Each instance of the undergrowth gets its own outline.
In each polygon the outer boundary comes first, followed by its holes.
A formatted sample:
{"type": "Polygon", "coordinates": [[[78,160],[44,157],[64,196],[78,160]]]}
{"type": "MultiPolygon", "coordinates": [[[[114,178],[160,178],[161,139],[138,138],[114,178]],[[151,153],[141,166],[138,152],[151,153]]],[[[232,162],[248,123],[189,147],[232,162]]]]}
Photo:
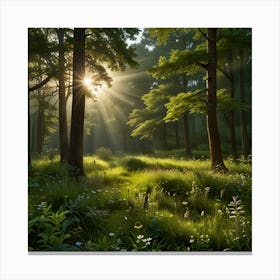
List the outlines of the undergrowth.
{"type": "Polygon", "coordinates": [[[60,164],[57,156],[38,158],[33,161],[33,166],[29,173],[29,194],[28,198],[29,218],[28,222],[29,232],[29,251],[251,251],[251,163],[243,159],[237,160],[228,159],[225,162],[230,171],[227,175],[210,172],[210,164],[209,160],[201,158],[188,161],[180,157],[160,157],[157,153],[155,157],[143,156],[114,156],[106,150],[101,150],[98,156],[88,156],[84,158],[84,164],[87,177],[78,179],[68,177],[67,166],[60,164]]]}

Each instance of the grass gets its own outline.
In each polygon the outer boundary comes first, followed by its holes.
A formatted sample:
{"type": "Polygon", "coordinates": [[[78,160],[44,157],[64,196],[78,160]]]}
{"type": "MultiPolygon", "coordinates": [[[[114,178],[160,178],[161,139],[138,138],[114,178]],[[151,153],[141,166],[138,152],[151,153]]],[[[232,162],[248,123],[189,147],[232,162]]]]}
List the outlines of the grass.
{"type": "Polygon", "coordinates": [[[87,177],[80,179],[74,179],[67,176],[67,167],[60,164],[57,156],[51,159],[39,158],[33,161],[33,166],[29,178],[29,251],[171,251],[251,251],[251,164],[243,160],[234,161],[229,158],[225,162],[230,171],[226,174],[212,173],[209,160],[200,158],[189,160],[174,156],[164,157],[157,152],[153,157],[140,155],[136,156],[127,155],[106,157],[88,156],[84,157],[84,165],[87,177]]]}

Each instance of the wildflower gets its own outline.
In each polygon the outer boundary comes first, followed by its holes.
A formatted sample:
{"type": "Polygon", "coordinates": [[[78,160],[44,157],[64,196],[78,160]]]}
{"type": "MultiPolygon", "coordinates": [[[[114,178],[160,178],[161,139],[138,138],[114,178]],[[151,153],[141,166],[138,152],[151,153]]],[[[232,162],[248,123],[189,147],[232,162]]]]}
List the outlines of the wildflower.
{"type": "Polygon", "coordinates": [[[75,246],[80,247],[84,244],[83,243],[78,241],[75,243],[75,246]]]}
{"type": "Polygon", "coordinates": [[[201,216],[204,216],[205,213],[204,210],[201,212],[201,216]]]}
{"type": "Polygon", "coordinates": [[[128,219],[127,216],[124,216],[124,219],[127,220],[128,219]]]}
{"type": "Polygon", "coordinates": [[[115,236],[116,235],[112,232],[110,232],[109,235],[111,237],[115,236]]]}
{"type": "Polygon", "coordinates": [[[138,235],[137,238],[138,239],[140,240],[141,239],[145,236],[143,235],[138,235]]]}
{"type": "Polygon", "coordinates": [[[173,216],[173,214],[169,214],[171,215],[168,217],[172,218],[173,216]]]}
{"type": "Polygon", "coordinates": [[[191,240],[188,242],[192,243],[196,240],[192,239],[189,239],[191,240]]]}
{"type": "Polygon", "coordinates": [[[102,189],[97,189],[97,192],[102,192],[102,189]]]}
{"type": "Polygon", "coordinates": [[[47,202],[43,202],[45,201],[41,202],[38,206],[37,204],[37,209],[40,210],[45,209],[47,206],[47,202]]]}
{"type": "Polygon", "coordinates": [[[205,187],[205,191],[208,192],[210,191],[210,187],[205,187]]]}
{"type": "Polygon", "coordinates": [[[141,222],[136,222],[134,226],[135,229],[140,229],[144,226],[143,225],[139,223],[141,222]]]}
{"type": "Polygon", "coordinates": [[[187,219],[189,216],[189,211],[186,211],[184,214],[184,218],[187,219]]]}
{"type": "Polygon", "coordinates": [[[183,201],[182,204],[183,205],[187,205],[189,203],[187,201],[183,201]]]}

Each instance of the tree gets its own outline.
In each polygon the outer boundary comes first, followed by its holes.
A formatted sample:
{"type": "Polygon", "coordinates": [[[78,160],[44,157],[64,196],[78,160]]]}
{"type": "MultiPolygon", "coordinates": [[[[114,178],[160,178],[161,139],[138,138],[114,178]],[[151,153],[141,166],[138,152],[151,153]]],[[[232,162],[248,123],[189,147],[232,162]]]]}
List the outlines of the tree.
{"type": "Polygon", "coordinates": [[[129,118],[128,124],[134,128],[131,135],[135,137],[137,136],[141,139],[147,138],[148,139],[154,138],[158,138],[162,139],[164,149],[168,149],[166,130],[166,125],[163,120],[164,116],[166,113],[166,109],[164,105],[167,101],[169,96],[172,89],[172,84],[162,84],[157,87],[152,89],[147,93],[142,96],[145,108],[141,109],[135,109],[130,113],[129,118]]]}
{"type": "Polygon", "coordinates": [[[28,95],[28,140],[29,144],[28,151],[28,164],[31,168],[31,164],[30,133],[31,135],[30,126],[30,105],[31,93],[35,91],[40,89],[51,81],[55,76],[57,72],[55,61],[54,56],[53,58],[54,47],[53,43],[49,42],[48,37],[48,30],[39,28],[29,28],[28,31],[28,95]]]}
{"type": "Polygon", "coordinates": [[[79,176],[84,176],[83,159],[83,141],[84,123],[85,101],[85,85],[83,84],[83,80],[85,76],[85,28],[74,28],[74,40],[73,63],[73,89],[72,106],[71,127],[70,138],[69,153],[69,157],[68,162],[72,169],[74,169],[75,174],[79,176]]]}
{"type": "Polygon", "coordinates": [[[207,51],[209,58],[207,66],[207,74],[208,74],[206,82],[207,94],[207,113],[206,117],[207,125],[208,137],[210,152],[211,165],[212,169],[222,171],[228,171],[223,162],[221,150],[220,140],[217,121],[217,79],[216,75],[217,69],[217,56],[216,41],[217,43],[216,34],[216,28],[208,28],[207,35],[207,51]]]}
{"type": "MultiPolygon", "coordinates": [[[[224,75],[228,80],[230,84],[229,89],[230,87],[230,94],[231,98],[235,99],[235,78],[233,68],[233,57],[234,47],[236,43],[236,38],[232,28],[228,29],[223,29],[223,40],[220,41],[220,43],[222,50],[219,47],[219,57],[218,68],[224,75]]],[[[228,116],[228,122],[230,134],[231,149],[231,153],[234,158],[238,157],[237,156],[235,125],[235,110],[230,110],[228,116]]]]}
{"type": "Polygon", "coordinates": [[[206,112],[206,118],[211,164],[211,168],[218,171],[227,171],[222,158],[219,134],[217,120],[217,79],[216,75],[217,67],[217,50],[216,45],[217,41],[215,28],[208,28],[206,34],[204,30],[198,29],[198,34],[206,39],[206,46],[203,44],[197,45],[195,49],[191,48],[183,50],[173,50],[170,54],[169,60],[164,57],[160,57],[158,64],[151,69],[150,72],[155,78],[165,78],[172,75],[176,75],[186,73],[190,75],[197,73],[203,69],[207,71],[206,85],[206,89],[196,90],[192,92],[183,92],[179,93],[175,96],[170,98],[170,101],[167,105],[167,115],[165,119],[167,121],[176,120],[185,113],[188,108],[192,112],[206,112]],[[205,101],[202,94],[206,92],[206,99],[205,101]]]}
{"type": "Polygon", "coordinates": [[[58,72],[59,84],[59,93],[58,91],[59,99],[59,128],[60,150],[60,158],[61,162],[66,162],[68,157],[68,134],[67,123],[66,102],[67,100],[65,94],[65,77],[64,79],[65,71],[65,54],[64,36],[65,32],[63,28],[58,28],[56,30],[58,41],[59,59],[58,63],[58,67],[59,73],[58,72]]]}
{"type": "Polygon", "coordinates": [[[88,35],[85,28],[74,28],[74,34],[73,70],[73,92],[72,107],[71,130],[70,134],[69,157],[68,162],[70,166],[75,172],[76,176],[83,176],[85,175],[83,167],[83,137],[84,127],[85,99],[86,89],[83,83],[86,71],[85,72],[86,61],[94,70],[92,77],[93,84],[98,86],[105,82],[110,85],[111,79],[108,75],[107,71],[103,65],[104,64],[112,71],[124,70],[127,64],[132,67],[136,67],[137,63],[133,59],[135,55],[133,47],[128,47],[126,40],[133,38],[138,33],[138,29],[113,28],[87,29],[88,35]]]}
{"type": "MultiPolygon", "coordinates": [[[[240,112],[241,129],[242,143],[242,152],[245,158],[247,158],[249,153],[248,141],[247,132],[247,128],[246,111],[241,109],[240,112]]],[[[242,48],[240,48],[239,51],[240,68],[239,73],[239,80],[240,98],[241,102],[245,103],[245,94],[244,75],[244,52],[242,48]]]]}

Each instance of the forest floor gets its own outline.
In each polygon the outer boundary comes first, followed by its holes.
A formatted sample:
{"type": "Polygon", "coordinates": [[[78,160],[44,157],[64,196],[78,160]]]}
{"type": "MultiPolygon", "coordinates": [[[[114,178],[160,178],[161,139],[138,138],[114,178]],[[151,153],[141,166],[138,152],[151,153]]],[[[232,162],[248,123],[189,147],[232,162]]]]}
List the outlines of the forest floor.
{"type": "Polygon", "coordinates": [[[29,251],[251,251],[251,191],[252,187],[251,172],[251,162],[242,159],[236,160],[228,159],[224,161],[229,170],[227,174],[214,173],[210,169],[210,159],[202,159],[186,160],[182,158],[157,156],[113,155],[115,156],[84,156],[84,165],[87,177],[78,179],[70,178],[67,174],[67,168],[59,163],[59,157],[42,157],[33,160],[33,166],[29,172],[29,184],[28,207],[29,251]]]}

